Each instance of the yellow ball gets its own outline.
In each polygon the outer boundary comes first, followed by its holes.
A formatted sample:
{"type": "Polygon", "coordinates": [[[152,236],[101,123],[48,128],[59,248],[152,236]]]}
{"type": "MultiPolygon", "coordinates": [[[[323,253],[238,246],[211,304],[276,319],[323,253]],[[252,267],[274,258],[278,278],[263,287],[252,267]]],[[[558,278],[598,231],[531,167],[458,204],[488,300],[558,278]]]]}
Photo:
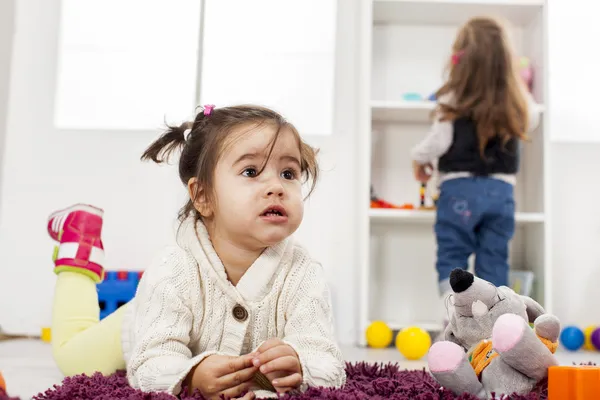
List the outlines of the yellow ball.
{"type": "Polygon", "coordinates": [[[391,343],[393,339],[393,334],[392,330],[388,327],[386,323],[382,321],[375,321],[367,328],[366,333],[366,339],[369,346],[375,348],[383,348],[388,347],[391,343]]]}
{"type": "Polygon", "coordinates": [[[417,360],[426,355],[431,345],[431,337],[426,331],[418,327],[408,327],[401,330],[396,337],[396,346],[400,353],[409,360],[417,360]]]}
{"type": "Polygon", "coordinates": [[[589,326],[585,328],[584,333],[585,339],[583,348],[587,350],[591,350],[594,351],[595,349],[591,341],[591,336],[593,332],[597,327],[595,326],[589,326]]]}

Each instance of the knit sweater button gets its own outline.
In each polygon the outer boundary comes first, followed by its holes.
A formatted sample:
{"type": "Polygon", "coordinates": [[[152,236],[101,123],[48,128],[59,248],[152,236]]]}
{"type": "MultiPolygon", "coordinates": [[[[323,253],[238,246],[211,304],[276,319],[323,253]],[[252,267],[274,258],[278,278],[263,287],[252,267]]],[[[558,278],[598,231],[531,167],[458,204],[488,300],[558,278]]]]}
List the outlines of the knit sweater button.
{"type": "Polygon", "coordinates": [[[233,315],[236,320],[242,322],[246,320],[248,316],[248,313],[246,309],[240,305],[236,305],[233,309],[233,315]]]}

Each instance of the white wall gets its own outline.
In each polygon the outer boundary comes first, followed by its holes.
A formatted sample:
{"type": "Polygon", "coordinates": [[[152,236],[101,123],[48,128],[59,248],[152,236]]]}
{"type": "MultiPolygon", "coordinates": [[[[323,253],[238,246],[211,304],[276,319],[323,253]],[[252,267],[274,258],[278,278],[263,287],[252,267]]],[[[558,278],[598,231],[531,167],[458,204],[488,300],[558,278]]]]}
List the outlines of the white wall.
{"type": "Polygon", "coordinates": [[[599,27],[595,18],[600,7],[597,3],[581,0],[575,0],[570,2],[550,1],[548,8],[549,76],[548,85],[549,101],[547,106],[549,127],[553,141],[551,174],[552,194],[550,199],[552,220],[553,272],[553,309],[564,325],[573,324],[583,328],[589,324],[600,325],[600,245],[600,214],[596,206],[600,193],[600,187],[597,183],[600,166],[600,133],[597,122],[598,108],[597,93],[600,82],[599,76],[600,60],[598,53],[590,50],[599,27]]]}
{"type": "Polygon", "coordinates": [[[588,325],[600,325],[600,232],[600,213],[597,209],[597,200],[600,196],[600,186],[595,183],[598,179],[597,175],[600,170],[600,144],[580,143],[554,143],[553,147],[552,180],[553,250],[553,291],[554,295],[553,309],[564,325],[577,325],[582,329],[588,325]]]}
{"type": "Polygon", "coordinates": [[[51,211],[74,202],[88,202],[102,206],[106,211],[105,240],[108,268],[143,269],[157,249],[169,241],[171,223],[180,203],[177,194],[180,189],[174,170],[138,162],[140,154],[155,136],[156,132],[106,132],[58,131],[52,126],[56,62],[56,48],[60,2],[35,1],[17,2],[16,25],[6,140],[2,172],[2,196],[0,204],[0,247],[2,275],[0,283],[0,323],[5,331],[39,334],[41,326],[49,324],[54,280],[51,257],[53,244],[45,231],[45,220],[51,211]]]}
{"type": "Polygon", "coordinates": [[[12,48],[14,32],[15,5],[13,0],[0,1],[0,169],[2,164],[2,156],[6,134],[6,130],[10,77],[10,70],[12,54],[12,48]]]}
{"type": "MultiPolygon", "coordinates": [[[[55,209],[74,202],[88,202],[102,206],[106,211],[104,241],[107,252],[107,269],[143,269],[162,246],[172,240],[172,224],[184,195],[174,168],[162,168],[138,161],[143,149],[156,137],[156,132],[59,131],[52,127],[56,65],[56,46],[59,12],[55,2],[31,0],[17,3],[16,32],[8,112],[8,125],[1,181],[0,219],[0,327],[10,333],[39,334],[41,326],[49,325],[54,281],[51,257],[53,244],[45,231],[46,216],[55,209]]],[[[356,40],[357,0],[344,1],[344,7],[339,7],[337,37],[334,133],[330,136],[308,138],[312,144],[322,148],[323,177],[314,196],[307,205],[306,220],[297,235],[325,266],[332,285],[338,335],[343,343],[355,340],[355,318],[356,314],[354,236],[355,194],[354,175],[356,90],[354,86],[357,62],[353,45],[356,40]]]]}

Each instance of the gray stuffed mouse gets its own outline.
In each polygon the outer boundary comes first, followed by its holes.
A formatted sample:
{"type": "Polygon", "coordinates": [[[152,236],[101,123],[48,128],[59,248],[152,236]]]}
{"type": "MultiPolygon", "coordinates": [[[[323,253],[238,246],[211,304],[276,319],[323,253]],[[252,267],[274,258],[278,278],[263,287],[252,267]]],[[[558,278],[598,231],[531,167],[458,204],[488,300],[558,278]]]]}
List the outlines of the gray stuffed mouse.
{"type": "Polygon", "coordinates": [[[559,365],[554,355],[558,344],[558,338],[560,331],[560,323],[557,317],[546,313],[542,306],[529,297],[519,295],[506,286],[497,287],[461,269],[454,269],[450,276],[450,281],[454,311],[445,330],[445,340],[437,342],[431,347],[428,356],[428,365],[433,376],[441,385],[457,394],[469,393],[483,399],[491,398],[492,392],[496,395],[525,394],[531,391],[539,381],[546,377],[550,366],[559,365]],[[533,330],[528,322],[534,323],[533,330]]]}

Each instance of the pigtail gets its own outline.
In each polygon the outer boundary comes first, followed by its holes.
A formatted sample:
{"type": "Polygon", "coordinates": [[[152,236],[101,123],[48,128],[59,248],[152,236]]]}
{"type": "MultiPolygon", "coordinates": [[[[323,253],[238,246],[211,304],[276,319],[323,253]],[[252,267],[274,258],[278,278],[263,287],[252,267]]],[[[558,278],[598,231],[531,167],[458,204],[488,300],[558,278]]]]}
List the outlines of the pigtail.
{"type": "Polygon", "coordinates": [[[167,131],[147,148],[141,157],[143,161],[151,160],[158,164],[167,161],[172,152],[185,145],[187,131],[192,128],[192,122],[185,122],[177,127],[169,126],[167,131]]]}

